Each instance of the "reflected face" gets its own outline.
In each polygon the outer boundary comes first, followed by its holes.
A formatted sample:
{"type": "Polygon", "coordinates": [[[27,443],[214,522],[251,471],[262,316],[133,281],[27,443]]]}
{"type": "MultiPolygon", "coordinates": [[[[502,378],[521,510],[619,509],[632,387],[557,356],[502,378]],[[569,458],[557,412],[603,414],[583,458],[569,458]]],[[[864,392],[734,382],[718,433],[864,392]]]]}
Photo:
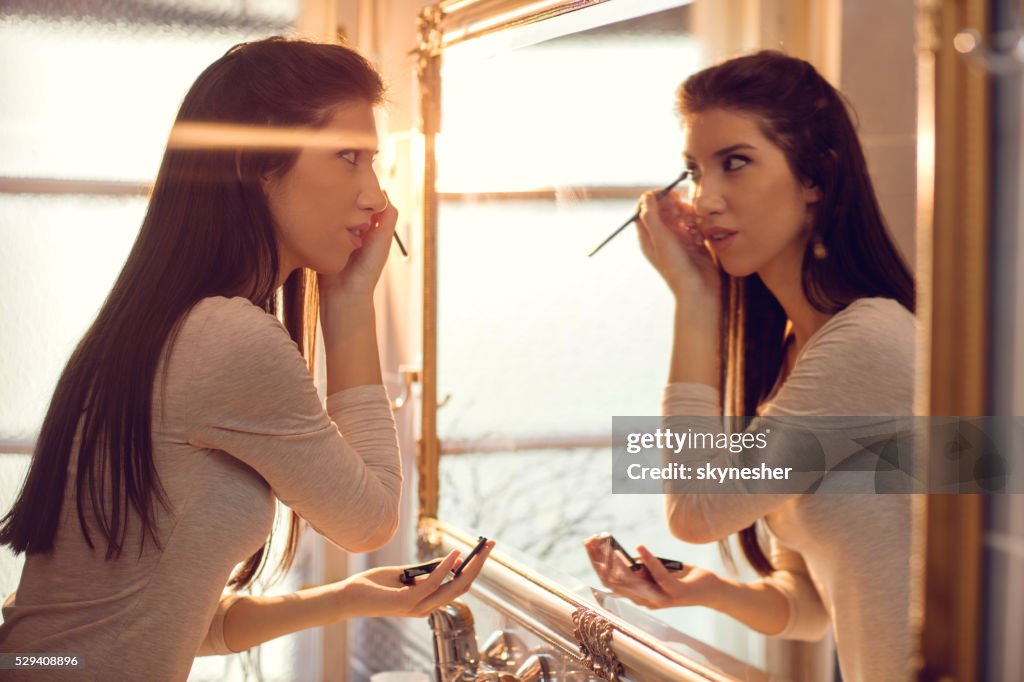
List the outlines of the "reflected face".
{"type": "Polygon", "coordinates": [[[728,274],[739,277],[758,272],[767,282],[799,274],[811,227],[810,205],[821,198],[817,188],[807,186],[794,175],[783,151],[762,133],[756,116],[735,110],[712,109],[689,115],[685,121],[687,140],[684,154],[687,166],[691,171],[691,197],[698,220],[697,226],[716,253],[719,263],[728,274]]]}
{"type": "Polygon", "coordinates": [[[280,269],[285,274],[299,267],[307,267],[319,273],[330,274],[338,273],[344,268],[353,252],[362,246],[362,232],[368,228],[371,216],[385,208],[387,200],[381,191],[372,162],[377,151],[377,138],[373,107],[369,102],[358,101],[339,106],[333,113],[325,127],[309,137],[309,143],[302,148],[293,166],[282,175],[274,174],[264,179],[263,186],[275,223],[280,269]]]}

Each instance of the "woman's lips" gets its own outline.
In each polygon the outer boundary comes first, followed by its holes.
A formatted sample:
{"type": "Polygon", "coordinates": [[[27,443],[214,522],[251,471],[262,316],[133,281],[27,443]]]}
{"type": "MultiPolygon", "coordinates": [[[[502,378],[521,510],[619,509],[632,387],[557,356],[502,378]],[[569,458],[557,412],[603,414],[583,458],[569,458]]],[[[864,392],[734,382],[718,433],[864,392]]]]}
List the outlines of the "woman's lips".
{"type": "Polygon", "coordinates": [[[363,244],[363,236],[365,232],[369,228],[368,224],[362,224],[346,228],[346,229],[353,244],[354,248],[360,248],[363,244]]]}
{"type": "Polygon", "coordinates": [[[717,253],[722,252],[730,246],[738,233],[733,230],[729,230],[725,228],[714,227],[704,230],[704,235],[706,240],[717,253]]]}

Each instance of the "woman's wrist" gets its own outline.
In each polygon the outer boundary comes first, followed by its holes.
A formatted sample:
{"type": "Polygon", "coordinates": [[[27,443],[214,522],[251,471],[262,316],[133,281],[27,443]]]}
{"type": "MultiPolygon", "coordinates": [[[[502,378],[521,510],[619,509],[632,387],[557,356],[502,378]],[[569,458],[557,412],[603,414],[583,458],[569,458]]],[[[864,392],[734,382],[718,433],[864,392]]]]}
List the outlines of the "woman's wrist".
{"type": "Polygon", "coordinates": [[[366,615],[356,612],[355,605],[349,595],[350,587],[350,582],[346,579],[330,584],[330,597],[332,601],[332,611],[335,615],[335,621],[331,624],[336,624],[349,619],[366,615]]]}
{"type": "Polygon", "coordinates": [[[709,580],[707,587],[701,591],[701,603],[697,604],[721,612],[727,612],[730,598],[737,596],[739,591],[736,582],[713,573],[713,578],[709,580]]]}
{"type": "Polygon", "coordinates": [[[287,595],[259,596],[243,596],[234,601],[223,615],[222,629],[224,642],[231,651],[242,651],[275,638],[310,628],[332,625],[352,616],[346,611],[346,601],[341,597],[338,582],[305,589],[287,595]]]}
{"type": "Polygon", "coordinates": [[[718,324],[721,314],[721,308],[720,301],[711,296],[698,296],[674,294],[676,320],[684,319],[692,323],[699,324],[710,333],[717,335],[718,329],[718,324]]]}
{"type": "Polygon", "coordinates": [[[674,320],[673,345],[668,383],[703,383],[714,387],[718,386],[721,357],[719,342],[719,310],[705,305],[699,305],[677,302],[674,320]]]}
{"type": "Polygon", "coordinates": [[[730,616],[759,632],[769,635],[776,635],[785,629],[789,616],[789,606],[784,594],[765,581],[746,583],[716,576],[715,587],[706,591],[703,605],[730,616]]]}
{"type": "Polygon", "coordinates": [[[342,315],[355,311],[373,310],[374,306],[373,292],[344,292],[325,294],[321,291],[320,300],[320,309],[321,319],[325,316],[342,315]]]}
{"type": "Polygon", "coordinates": [[[331,296],[328,300],[321,299],[319,315],[322,328],[326,342],[330,343],[332,337],[355,331],[361,326],[375,326],[375,309],[372,296],[358,295],[331,296]]]}

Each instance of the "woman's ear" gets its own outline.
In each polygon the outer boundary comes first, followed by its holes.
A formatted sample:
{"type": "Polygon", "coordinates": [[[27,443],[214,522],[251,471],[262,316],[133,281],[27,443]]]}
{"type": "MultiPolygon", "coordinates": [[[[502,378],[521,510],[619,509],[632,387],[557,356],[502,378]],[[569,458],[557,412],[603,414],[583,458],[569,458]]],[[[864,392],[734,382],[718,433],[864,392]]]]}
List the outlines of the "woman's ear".
{"type": "Polygon", "coordinates": [[[823,194],[817,185],[810,179],[806,179],[801,182],[802,188],[802,195],[806,204],[811,204],[816,203],[822,200],[823,194]]]}
{"type": "Polygon", "coordinates": [[[267,171],[259,175],[259,183],[265,197],[269,199],[279,186],[280,174],[275,171],[267,171]]]}

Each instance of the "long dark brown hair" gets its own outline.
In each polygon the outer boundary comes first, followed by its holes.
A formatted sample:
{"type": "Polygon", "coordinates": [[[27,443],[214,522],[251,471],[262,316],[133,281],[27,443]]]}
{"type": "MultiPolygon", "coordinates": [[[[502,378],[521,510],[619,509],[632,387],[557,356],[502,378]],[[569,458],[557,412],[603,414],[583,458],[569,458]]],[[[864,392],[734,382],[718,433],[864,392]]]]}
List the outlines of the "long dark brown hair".
{"type": "MultiPolygon", "coordinates": [[[[915,287],[912,273],[890,237],[875,194],[847,102],[808,62],[774,51],[765,51],[732,59],[692,75],[678,90],[678,107],[682,118],[711,109],[723,109],[756,115],[763,134],[784,152],[792,172],[799,180],[819,188],[822,198],[812,206],[812,234],[802,261],[802,290],[814,309],[834,314],[861,297],[892,297],[910,311],[915,312],[915,287]],[[812,247],[816,240],[825,246],[827,258],[815,258],[812,247]]],[[[735,278],[722,271],[722,311],[719,338],[724,358],[719,383],[723,413],[749,421],[777,381],[785,356],[784,336],[787,319],[784,309],[757,274],[735,278]]],[[[745,557],[760,574],[766,575],[774,570],[760,543],[755,523],[738,534],[745,557]]],[[[722,542],[723,552],[729,557],[727,542],[722,542]]]]}
{"type": "MultiPolygon", "coordinates": [[[[140,553],[148,535],[160,547],[156,529],[157,505],[171,510],[153,461],[152,392],[161,355],[172,346],[183,317],[201,298],[242,296],[271,314],[279,315],[312,369],[318,302],[315,273],[302,267],[289,275],[278,298],[279,265],[274,225],[260,179],[289,171],[299,154],[299,147],[261,144],[224,145],[215,138],[220,125],[267,133],[323,127],[337,105],[357,101],[379,104],[383,98],[383,81],[371,65],[351,48],[276,38],[236,45],[201,74],[187,94],[176,119],[175,132],[213,123],[214,144],[174,144],[174,133],[163,159],[139,234],[116,283],[62,373],[41,428],[28,476],[19,497],[0,525],[0,542],[18,553],[45,553],[54,549],[76,433],[80,429],[75,488],[79,526],[89,547],[95,547],[85,513],[88,504],[105,544],[107,560],[121,556],[131,513],[141,521],[140,553]]],[[[264,545],[233,573],[230,584],[237,590],[250,585],[266,565],[273,530],[264,545]]],[[[293,561],[298,541],[299,518],[289,511],[289,534],[277,575],[285,574],[293,561]]]]}

